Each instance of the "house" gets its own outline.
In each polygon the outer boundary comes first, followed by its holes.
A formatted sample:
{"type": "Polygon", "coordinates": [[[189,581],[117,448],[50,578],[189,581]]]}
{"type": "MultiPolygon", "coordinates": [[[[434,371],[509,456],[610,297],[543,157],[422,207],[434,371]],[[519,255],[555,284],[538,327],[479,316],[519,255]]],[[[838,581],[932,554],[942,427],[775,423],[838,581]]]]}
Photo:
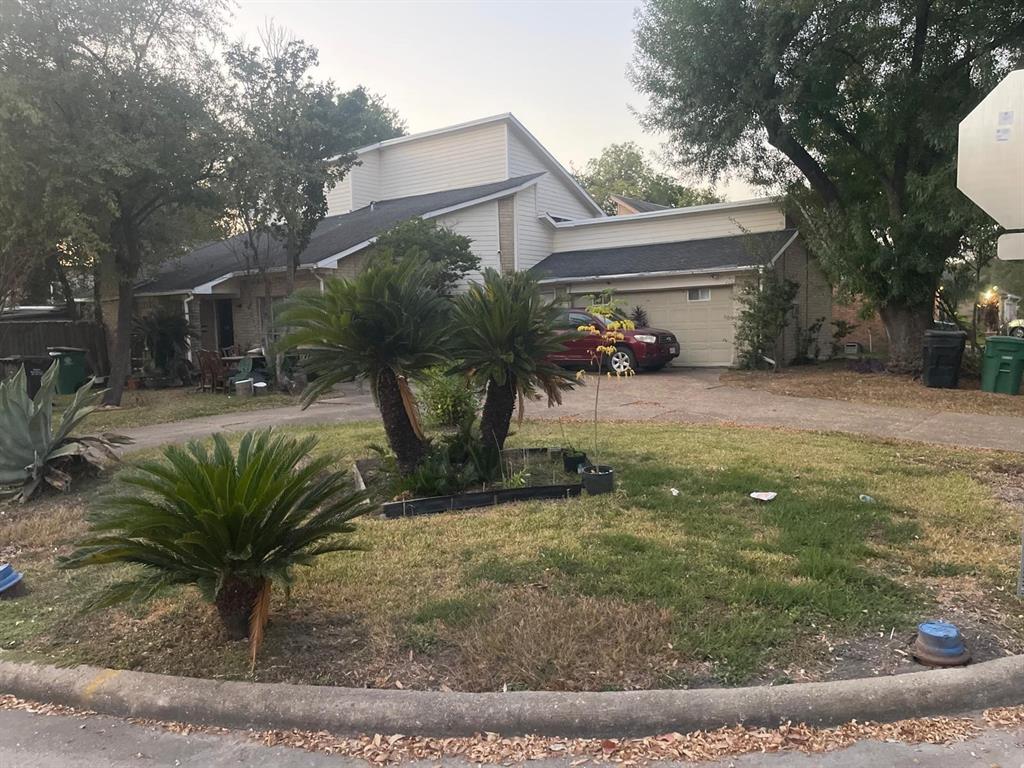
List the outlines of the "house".
{"type": "Polygon", "coordinates": [[[645,213],[669,209],[670,207],[623,195],[613,194],[608,195],[616,208],[615,215],[627,215],[639,213],[645,213]]]}
{"type": "MultiPolygon", "coordinates": [[[[652,323],[677,333],[682,349],[677,365],[730,365],[733,361],[733,332],[737,290],[763,264],[772,263],[801,284],[799,324],[806,327],[819,317],[830,319],[831,290],[775,200],[766,199],[675,209],[634,201],[631,210],[648,209],[609,218],[544,146],[512,114],[503,114],[436,130],[387,140],[357,150],[358,163],[328,195],[329,211],[302,255],[295,286],[317,288],[327,277],[356,275],[377,235],[400,222],[415,217],[434,220],[470,238],[482,265],[505,271],[533,270],[550,295],[581,303],[586,295],[611,287],[624,301],[645,307],[652,323]]],[[[266,295],[264,282],[246,263],[239,238],[206,245],[168,263],[137,287],[138,313],[160,302],[180,307],[198,329],[204,349],[257,345],[263,334],[259,324],[266,295]]],[[[272,243],[265,243],[273,278],[270,309],[287,295],[283,253],[272,243]]],[[[787,337],[782,345],[791,357],[795,339],[787,337]]]]}

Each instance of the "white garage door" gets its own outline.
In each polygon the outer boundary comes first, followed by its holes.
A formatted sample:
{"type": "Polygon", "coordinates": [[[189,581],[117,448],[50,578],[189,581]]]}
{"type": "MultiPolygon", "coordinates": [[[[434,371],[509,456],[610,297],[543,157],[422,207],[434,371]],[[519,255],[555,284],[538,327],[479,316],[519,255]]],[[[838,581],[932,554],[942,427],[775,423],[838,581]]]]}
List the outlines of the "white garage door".
{"type": "Polygon", "coordinates": [[[698,289],[676,289],[652,292],[616,293],[614,298],[630,310],[637,305],[645,308],[652,326],[674,332],[680,343],[680,356],[674,361],[674,365],[693,366],[727,366],[733,364],[734,350],[734,310],[731,285],[698,289]]]}

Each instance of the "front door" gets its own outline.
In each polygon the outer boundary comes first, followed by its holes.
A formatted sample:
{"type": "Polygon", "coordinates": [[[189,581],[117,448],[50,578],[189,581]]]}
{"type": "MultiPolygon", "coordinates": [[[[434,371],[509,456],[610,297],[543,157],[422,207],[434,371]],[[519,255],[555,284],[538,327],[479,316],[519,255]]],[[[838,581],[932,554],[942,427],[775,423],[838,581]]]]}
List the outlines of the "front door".
{"type": "Polygon", "coordinates": [[[217,342],[218,348],[222,350],[226,348],[234,346],[233,312],[232,305],[232,299],[215,299],[215,310],[217,334],[217,342]]]}

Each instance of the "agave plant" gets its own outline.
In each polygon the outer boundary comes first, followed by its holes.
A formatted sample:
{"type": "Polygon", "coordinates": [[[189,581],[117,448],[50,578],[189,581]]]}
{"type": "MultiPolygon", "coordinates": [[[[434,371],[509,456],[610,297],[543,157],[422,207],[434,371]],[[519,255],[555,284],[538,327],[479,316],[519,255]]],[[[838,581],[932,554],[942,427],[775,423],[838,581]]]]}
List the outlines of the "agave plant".
{"type": "Polygon", "coordinates": [[[89,515],[90,531],[60,566],[67,568],[124,563],[141,566],[134,577],[107,588],[93,600],[90,607],[104,607],[124,601],[142,602],[169,585],[195,585],[215,606],[230,639],[251,638],[254,659],[268,615],[271,586],[275,583],[291,585],[293,566],[310,564],[323,553],[355,549],[344,535],[355,530],[350,521],[367,510],[364,494],[352,489],[344,473],[327,470],[336,461],[332,456],[310,457],[316,438],[295,439],[266,430],[243,435],[236,455],[222,434],[214,435],[212,452],[199,442],[164,448],[164,460],[145,461],[118,476],[114,491],[89,515]]]}
{"type": "Polygon", "coordinates": [[[562,348],[565,338],[556,332],[557,307],[543,299],[536,279],[525,272],[503,274],[487,268],[482,285],[476,284],[455,300],[455,335],[453,353],[459,362],[457,366],[486,391],[480,426],[484,444],[502,449],[508,434],[512,416],[518,399],[520,420],[525,398],[539,398],[542,391],[546,396],[549,406],[561,403],[561,392],[574,386],[574,377],[548,359],[562,348]]]}
{"type": "Polygon", "coordinates": [[[56,425],[53,418],[53,405],[58,365],[51,365],[42,378],[40,388],[33,398],[28,397],[26,373],[23,368],[7,380],[0,382],[0,489],[18,501],[26,501],[45,483],[64,492],[70,487],[75,464],[102,468],[118,458],[114,450],[115,445],[131,442],[128,438],[113,434],[94,436],[72,434],[96,408],[104,392],[92,392],[93,381],[89,381],[78,390],[56,425]]]}
{"type": "Polygon", "coordinates": [[[302,367],[312,380],[303,395],[304,408],[337,383],[365,377],[382,416],[387,438],[402,473],[410,474],[426,454],[426,445],[409,380],[447,359],[444,348],[449,303],[429,285],[434,272],[417,259],[385,260],[375,262],[352,280],[336,279],[326,281],[323,292],[306,292],[287,303],[279,319],[290,332],[279,342],[282,348],[297,348],[302,354],[302,367]]]}

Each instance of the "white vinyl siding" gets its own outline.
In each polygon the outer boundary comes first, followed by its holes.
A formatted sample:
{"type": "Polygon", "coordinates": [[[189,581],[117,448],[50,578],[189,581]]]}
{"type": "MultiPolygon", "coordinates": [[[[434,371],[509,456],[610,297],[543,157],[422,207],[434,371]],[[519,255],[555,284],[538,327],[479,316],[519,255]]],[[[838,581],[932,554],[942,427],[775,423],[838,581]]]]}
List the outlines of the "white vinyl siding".
{"type": "Polygon", "coordinates": [[[517,253],[517,262],[519,270],[528,270],[552,253],[553,233],[550,227],[538,218],[537,207],[537,185],[533,186],[516,194],[516,207],[517,229],[516,235],[517,253]]]}
{"type": "MultiPolygon", "coordinates": [[[[480,259],[482,269],[488,267],[500,270],[499,253],[500,247],[499,232],[498,201],[491,201],[436,218],[435,221],[471,239],[471,249],[480,259]]],[[[480,281],[481,276],[478,272],[467,275],[466,282],[480,281]]]]}
{"type": "Polygon", "coordinates": [[[372,201],[384,199],[379,195],[380,151],[370,151],[360,155],[358,164],[350,170],[351,186],[351,204],[353,210],[364,207],[372,201]]]}
{"type": "Polygon", "coordinates": [[[507,170],[505,131],[503,123],[494,123],[385,147],[365,153],[361,158],[372,154],[379,154],[379,180],[375,194],[369,199],[384,200],[483,184],[505,179],[507,170]]]}
{"type": "Polygon", "coordinates": [[[545,175],[538,180],[536,197],[537,215],[545,213],[569,219],[587,219],[600,215],[582,202],[570,182],[566,180],[543,158],[519,136],[514,128],[510,126],[508,130],[508,158],[509,178],[545,171],[545,175]]]}
{"type": "Polygon", "coordinates": [[[627,218],[617,222],[614,217],[597,221],[603,222],[555,229],[554,251],[588,250],[619,246],[625,246],[704,239],[749,233],[785,230],[785,216],[777,204],[769,203],[764,205],[646,218],[627,218]]]}
{"type": "Polygon", "coordinates": [[[347,213],[352,210],[352,177],[350,172],[338,182],[335,187],[327,192],[326,197],[328,208],[327,216],[333,216],[347,213]]]}

